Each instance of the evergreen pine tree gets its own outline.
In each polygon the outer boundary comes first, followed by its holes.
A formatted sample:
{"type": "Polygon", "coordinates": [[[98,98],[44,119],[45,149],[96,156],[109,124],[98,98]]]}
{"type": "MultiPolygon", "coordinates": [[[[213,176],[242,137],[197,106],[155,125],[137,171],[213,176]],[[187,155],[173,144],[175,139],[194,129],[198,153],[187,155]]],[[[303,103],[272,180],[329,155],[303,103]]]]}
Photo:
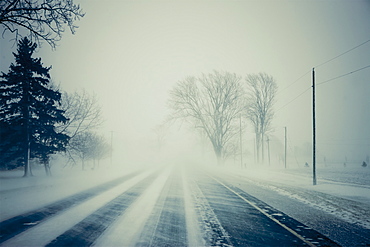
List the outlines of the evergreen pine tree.
{"type": "Polygon", "coordinates": [[[25,169],[24,176],[32,175],[30,168],[29,161],[30,157],[37,158],[45,165],[46,171],[50,174],[48,167],[50,154],[65,150],[65,146],[70,138],[67,135],[55,132],[55,124],[62,123],[67,121],[63,111],[59,109],[61,97],[61,93],[53,89],[51,85],[49,71],[51,67],[47,68],[42,66],[41,58],[33,58],[32,56],[37,46],[26,37],[19,41],[18,46],[17,53],[13,53],[15,60],[15,64],[11,63],[8,74],[2,73],[0,83],[0,127],[6,127],[1,136],[7,139],[0,141],[4,144],[0,146],[1,151],[7,153],[7,159],[20,158],[23,162],[25,169]],[[21,152],[23,157],[18,157],[21,152]]]}

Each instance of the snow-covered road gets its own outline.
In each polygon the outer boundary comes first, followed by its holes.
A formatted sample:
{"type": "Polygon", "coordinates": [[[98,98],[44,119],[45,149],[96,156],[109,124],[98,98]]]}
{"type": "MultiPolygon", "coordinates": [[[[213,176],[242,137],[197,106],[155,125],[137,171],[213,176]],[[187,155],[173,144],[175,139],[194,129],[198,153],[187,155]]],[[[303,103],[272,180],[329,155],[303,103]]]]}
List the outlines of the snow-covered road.
{"type": "MultiPolygon", "coordinates": [[[[359,220],[351,223],[347,218],[361,217],[361,213],[343,209],[345,217],[338,217],[325,211],[319,207],[320,200],[325,200],[324,204],[333,204],[333,198],[326,198],[323,194],[317,193],[311,194],[302,190],[284,186],[278,188],[266,182],[258,181],[242,176],[220,171],[197,169],[189,169],[183,166],[166,166],[130,173],[92,188],[67,196],[62,199],[10,218],[4,219],[1,224],[0,246],[341,246],[365,246],[370,243],[369,232],[365,221],[359,220]],[[300,201],[305,195],[310,202],[318,200],[317,204],[300,201]]],[[[365,207],[362,215],[368,214],[365,207]]],[[[344,201],[336,201],[337,205],[344,201]]]]}

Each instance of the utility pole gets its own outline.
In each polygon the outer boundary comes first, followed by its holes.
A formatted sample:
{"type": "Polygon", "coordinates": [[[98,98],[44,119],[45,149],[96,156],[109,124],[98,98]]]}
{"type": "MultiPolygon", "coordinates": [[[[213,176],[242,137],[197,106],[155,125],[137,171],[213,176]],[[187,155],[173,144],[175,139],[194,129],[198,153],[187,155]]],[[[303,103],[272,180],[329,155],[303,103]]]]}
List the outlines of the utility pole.
{"type": "Polygon", "coordinates": [[[315,113],[315,72],[313,67],[312,72],[312,105],[313,109],[312,111],[313,117],[312,121],[313,119],[313,185],[315,185],[317,184],[316,177],[316,132],[315,113]]]}
{"type": "Polygon", "coordinates": [[[287,127],[284,127],[285,131],[285,156],[284,160],[285,168],[287,167],[287,127]]]}
{"type": "Polygon", "coordinates": [[[269,142],[270,140],[268,136],[267,137],[267,141],[266,139],[268,146],[268,155],[269,167],[271,165],[270,162],[270,147],[269,142]]]}
{"type": "Polygon", "coordinates": [[[242,128],[241,113],[240,116],[240,145],[241,161],[241,168],[243,168],[243,157],[242,142],[242,128]]]}

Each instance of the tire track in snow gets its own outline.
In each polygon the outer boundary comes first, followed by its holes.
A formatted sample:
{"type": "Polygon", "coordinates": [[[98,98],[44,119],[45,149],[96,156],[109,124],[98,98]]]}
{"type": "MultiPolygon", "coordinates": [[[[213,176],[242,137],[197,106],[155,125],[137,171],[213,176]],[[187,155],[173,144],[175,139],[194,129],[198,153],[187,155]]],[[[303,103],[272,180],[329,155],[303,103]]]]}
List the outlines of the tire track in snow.
{"type": "Polygon", "coordinates": [[[167,181],[171,171],[171,167],[167,167],[143,193],[125,212],[125,213],[110,226],[94,244],[94,246],[135,246],[145,225],[145,224],[153,210],[156,203],[162,191],[164,186],[167,181]]]}
{"type": "Polygon", "coordinates": [[[103,184],[84,191],[74,195],[50,204],[37,210],[13,217],[4,221],[0,222],[0,243],[1,243],[41,223],[50,217],[67,209],[85,201],[91,198],[96,195],[108,190],[124,182],[137,175],[140,172],[135,172],[113,180],[103,184]]]}
{"type": "Polygon", "coordinates": [[[192,193],[191,186],[189,182],[189,174],[182,165],[181,169],[182,175],[183,192],[185,209],[186,222],[187,232],[188,246],[206,246],[206,242],[204,238],[203,239],[203,234],[200,228],[200,218],[196,211],[195,206],[195,198],[192,193]]]}
{"type": "Polygon", "coordinates": [[[62,234],[72,227],[97,210],[102,207],[110,201],[127,191],[130,188],[150,175],[154,171],[147,171],[137,176],[130,178],[119,185],[101,193],[71,208],[54,215],[33,227],[2,243],[0,246],[43,246],[47,244],[55,238],[62,234]]]}
{"type": "Polygon", "coordinates": [[[165,185],[162,189],[161,193],[156,201],[150,216],[149,217],[141,233],[140,237],[135,246],[150,246],[155,234],[155,232],[160,220],[161,213],[164,209],[165,200],[168,194],[169,188],[168,184],[169,184],[168,178],[165,185]]]}
{"type": "Polygon", "coordinates": [[[173,171],[163,190],[163,192],[159,200],[157,201],[156,208],[153,212],[152,217],[149,218],[148,223],[144,231],[144,235],[140,236],[140,241],[136,246],[187,246],[187,236],[186,227],[185,210],[183,194],[183,189],[181,177],[179,173],[178,167],[174,167],[173,171]]]}
{"type": "Polygon", "coordinates": [[[56,246],[91,246],[95,241],[109,226],[111,224],[131,205],[154,180],[159,173],[157,172],[142,180],[114,199],[108,202],[105,206],[100,208],[73,227],[46,245],[47,247],[56,246]]]}

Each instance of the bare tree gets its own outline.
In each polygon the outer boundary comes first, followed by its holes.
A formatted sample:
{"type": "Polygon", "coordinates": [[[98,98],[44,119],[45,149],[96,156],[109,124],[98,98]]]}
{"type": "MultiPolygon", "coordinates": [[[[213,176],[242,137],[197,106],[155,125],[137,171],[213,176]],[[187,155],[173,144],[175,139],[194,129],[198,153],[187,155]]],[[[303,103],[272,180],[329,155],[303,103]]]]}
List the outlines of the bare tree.
{"type": "Polygon", "coordinates": [[[85,161],[90,158],[89,157],[91,148],[91,145],[92,133],[88,132],[84,132],[77,134],[74,138],[70,140],[69,144],[68,155],[69,153],[69,158],[73,160],[76,164],[75,160],[77,159],[81,160],[82,165],[81,167],[83,171],[85,168],[85,161]]]}
{"type": "Polygon", "coordinates": [[[166,135],[168,134],[168,126],[164,123],[165,124],[160,124],[155,126],[153,129],[153,130],[156,135],[156,140],[157,144],[158,152],[161,153],[162,149],[165,144],[166,135]]]}
{"type": "Polygon", "coordinates": [[[103,136],[102,136],[95,134],[90,135],[89,144],[90,149],[89,150],[89,158],[93,160],[93,165],[92,169],[94,169],[98,166],[99,167],[100,160],[105,158],[109,155],[111,150],[111,146],[107,143],[103,136]]]}
{"type": "Polygon", "coordinates": [[[71,93],[64,92],[62,95],[62,104],[61,108],[65,111],[65,115],[68,119],[67,123],[62,124],[57,127],[58,132],[67,134],[70,138],[70,141],[66,148],[66,153],[70,160],[74,161],[72,149],[73,139],[85,132],[88,132],[98,127],[102,124],[103,120],[101,114],[101,108],[98,104],[97,96],[93,95],[90,95],[84,90],[80,93],[77,92],[71,93]]]}
{"type": "Polygon", "coordinates": [[[227,73],[229,72],[221,73],[215,71],[214,73],[202,76],[201,78],[189,77],[182,81],[180,81],[170,93],[169,105],[172,110],[171,119],[184,119],[197,128],[201,128],[212,144],[215,153],[219,164],[222,164],[223,160],[226,155],[227,146],[238,131],[237,125],[240,114],[244,107],[243,95],[244,95],[240,82],[241,78],[235,74],[227,73]]]}
{"type": "Polygon", "coordinates": [[[65,29],[66,24],[74,35],[77,26],[73,23],[85,15],[79,5],[74,4],[72,0],[0,0],[0,23],[4,28],[3,34],[8,31],[14,34],[14,38],[16,41],[21,37],[22,29],[29,32],[30,39],[40,43],[40,40],[44,40],[54,48],[56,47],[56,42],[60,40],[65,29]]]}
{"type": "Polygon", "coordinates": [[[91,130],[94,128],[99,127],[103,122],[101,114],[101,108],[98,104],[98,100],[96,96],[88,94],[84,89],[82,92],[77,92],[71,93],[63,92],[62,97],[62,108],[65,112],[65,116],[69,119],[65,124],[58,126],[58,130],[63,133],[65,132],[72,138],[79,133],[91,130]]]}
{"type": "Polygon", "coordinates": [[[70,142],[70,153],[74,159],[79,159],[82,164],[82,170],[86,169],[85,168],[86,160],[93,160],[93,165],[92,169],[96,168],[96,161],[99,165],[100,160],[108,156],[111,147],[107,143],[102,136],[100,136],[93,132],[86,131],[78,134],[70,142]]]}
{"type": "Polygon", "coordinates": [[[246,79],[247,87],[247,94],[248,106],[246,109],[247,117],[253,125],[256,137],[257,163],[261,154],[263,163],[264,159],[264,139],[265,135],[271,128],[271,122],[273,118],[274,114],[273,107],[277,90],[277,85],[274,78],[265,73],[255,74],[247,75],[246,79]]]}

